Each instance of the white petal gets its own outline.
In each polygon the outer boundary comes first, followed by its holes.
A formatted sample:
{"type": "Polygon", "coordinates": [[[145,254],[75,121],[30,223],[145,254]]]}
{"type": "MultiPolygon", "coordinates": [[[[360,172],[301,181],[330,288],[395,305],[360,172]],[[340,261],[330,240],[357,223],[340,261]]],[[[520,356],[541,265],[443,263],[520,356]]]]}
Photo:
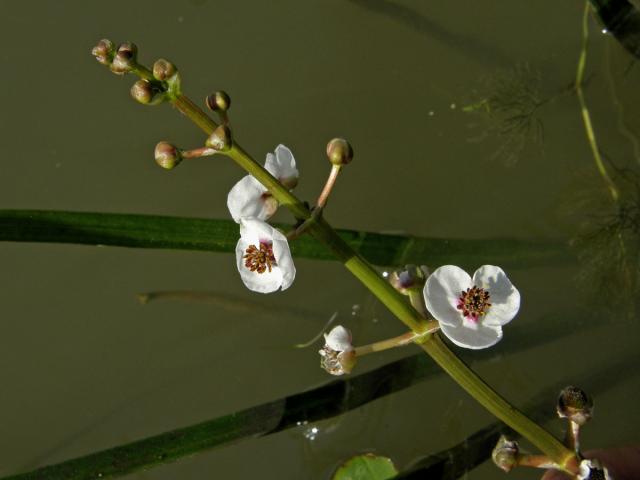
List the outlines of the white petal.
{"type": "Polygon", "coordinates": [[[262,273],[252,271],[245,266],[244,254],[249,245],[256,245],[255,242],[248,241],[246,237],[241,237],[238,242],[236,248],[236,253],[237,267],[242,280],[246,287],[253,291],[261,293],[270,293],[277,290],[282,284],[282,274],[280,268],[273,268],[271,272],[266,271],[262,273]]]}
{"type": "Polygon", "coordinates": [[[271,196],[265,196],[267,189],[250,174],[244,177],[233,186],[228,195],[227,204],[232,217],[239,224],[242,217],[253,217],[264,220],[270,217],[274,212],[273,203],[264,201],[271,196]]]}
{"type": "Polygon", "coordinates": [[[463,270],[456,266],[450,265],[446,265],[438,268],[430,275],[425,284],[423,292],[427,308],[432,315],[437,320],[443,325],[456,326],[462,324],[463,317],[461,311],[457,309],[458,300],[464,290],[471,287],[471,277],[463,270]]]}
{"type": "Polygon", "coordinates": [[[518,312],[520,305],[520,293],[512,284],[504,272],[500,267],[489,265],[484,265],[475,272],[473,278],[473,284],[489,291],[490,297],[489,301],[491,304],[486,314],[482,319],[482,324],[490,326],[499,326],[504,325],[512,320],[518,312]]]}
{"type": "Polygon", "coordinates": [[[473,329],[462,326],[452,326],[441,323],[441,330],[453,343],[463,348],[476,349],[481,349],[489,347],[497,343],[502,337],[502,332],[501,327],[497,327],[487,326],[479,324],[477,328],[473,329]]]}
{"type": "Polygon", "coordinates": [[[261,241],[271,241],[274,237],[274,228],[265,222],[255,218],[240,218],[240,232],[241,238],[246,239],[248,243],[256,245],[261,241]]]}
{"type": "Polygon", "coordinates": [[[289,246],[286,238],[282,233],[277,230],[273,229],[273,239],[272,250],[277,264],[276,268],[280,270],[282,279],[281,289],[286,290],[293,282],[295,278],[296,272],[289,246]]]}
{"type": "Polygon", "coordinates": [[[266,158],[265,167],[272,175],[280,180],[280,182],[289,188],[294,188],[297,183],[299,175],[293,155],[289,148],[283,145],[278,145],[275,150],[275,154],[268,153],[266,158]]]}
{"type": "Polygon", "coordinates": [[[335,351],[340,352],[346,351],[352,349],[352,337],[350,331],[344,327],[339,325],[332,329],[329,333],[324,335],[325,339],[325,344],[331,349],[335,351]]]}

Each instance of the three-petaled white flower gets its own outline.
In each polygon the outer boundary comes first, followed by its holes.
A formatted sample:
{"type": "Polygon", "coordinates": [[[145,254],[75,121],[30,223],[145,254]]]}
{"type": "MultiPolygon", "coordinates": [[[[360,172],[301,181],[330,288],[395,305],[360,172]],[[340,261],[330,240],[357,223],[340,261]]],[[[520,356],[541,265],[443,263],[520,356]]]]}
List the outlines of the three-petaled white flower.
{"type": "Polygon", "coordinates": [[[324,335],[325,341],[325,345],[319,352],[321,359],[321,367],[329,373],[338,376],[350,373],[355,365],[356,361],[356,355],[354,347],[352,345],[352,339],[350,331],[344,327],[339,325],[333,328],[329,333],[324,335]]]}
{"type": "MultiPolygon", "coordinates": [[[[237,182],[228,194],[227,205],[235,222],[239,224],[242,217],[252,217],[262,220],[266,220],[274,214],[278,206],[278,202],[255,177],[248,175],[237,182]]],[[[291,151],[285,145],[278,145],[275,150],[275,154],[268,153],[266,158],[265,169],[280,181],[287,189],[293,189],[297,184],[299,174],[296,167],[296,163],[291,151]]]]}
{"type": "Polygon", "coordinates": [[[484,265],[475,272],[472,279],[464,270],[456,266],[446,265],[435,270],[426,281],[423,292],[427,308],[439,323],[442,331],[453,343],[464,348],[477,349],[487,348],[497,343],[502,337],[502,326],[511,321],[518,312],[520,304],[520,295],[501,268],[490,265],[484,265]]]}
{"type": "Polygon", "coordinates": [[[296,271],[286,237],[280,232],[265,222],[255,218],[240,218],[240,238],[236,247],[236,255],[237,265],[242,281],[250,290],[262,293],[269,293],[280,289],[285,290],[291,285],[295,277],[296,271]]]}

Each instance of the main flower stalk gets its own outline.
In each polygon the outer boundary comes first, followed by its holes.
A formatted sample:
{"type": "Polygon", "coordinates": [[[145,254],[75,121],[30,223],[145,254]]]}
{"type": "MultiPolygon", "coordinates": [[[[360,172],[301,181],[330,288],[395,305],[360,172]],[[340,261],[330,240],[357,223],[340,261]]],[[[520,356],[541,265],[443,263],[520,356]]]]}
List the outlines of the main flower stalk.
{"type": "MultiPolygon", "coordinates": [[[[574,452],[565,447],[560,441],[505,400],[479,377],[443,343],[438,333],[421,336],[417,343],[428,354],[464,389],[495,416],[528,439],[567,473],[577,474],[579,462],[574,452]]],[[[314,216],[307,230],[312,236],[332,250],[350,272],[362,282],[388,309],[409,328],[417,334],[423,334],[429,325],[415,309],[406,302],[404,297],[379,275],[377,271],[360,255],[351,248],[326,221],[322,216],[314,216]]],[[[312,218],[311,210],[307,207],[263,167],[249,156],[235,141],[230,150],[224,153],[265,186],[280,204],[288,208],[299,221],[306,221],[312,218]]],[[[180,91],[168,98],[170,102],[209,136],[219,125],[180,91]]]]}

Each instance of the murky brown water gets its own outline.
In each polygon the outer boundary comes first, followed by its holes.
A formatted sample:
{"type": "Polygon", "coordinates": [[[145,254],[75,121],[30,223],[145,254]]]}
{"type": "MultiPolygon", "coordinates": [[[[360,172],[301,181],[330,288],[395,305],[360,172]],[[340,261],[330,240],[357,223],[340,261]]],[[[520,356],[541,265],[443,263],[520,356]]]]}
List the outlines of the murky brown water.
{"type": "MultiPolygon", "coordinates": [[[[379,0],[241,2],[194,0],[187,2],[4,2],[0,3],[2,49],[0,207],[125,212],[227,218],[226,194],[242,173],[232,162],[220,159],[196,161],[169,173],[156,167],[152,157],[154,144],[162,138],[186,147],[201,145],[201,133],[168,107],[143,108],[128,98],[132,78],[116,79],[88,54],[98,38],[137,42],[141,59],[149,64],[159,56],[174,60],[182,72],[185,92],[197,100],[222,87],[233,97],[231,116],[236,137],[258,159],[282,142],[294,151],[302,175],[297,195],[313,200],[329,170],[323,150],[329,138],[342,135],[352,142],[357,156],[339,182],[326,216],[336,226],[375,231],[400,231],[432,237],[570,239],[586,221],[598,222],[593,199],[606,199],[587,144],[575,95],[561,96],[535,113],[544,125],[544,148],[527,137],[517,158],[495,154],[505,140],[488,133],[484,116],[462,112],[498,74],[526,64],[547,96],[572,82],[580,47],[582,2],[434,2],[379,0]]],[[[314,349],[294,350],[290,346],[313,337],[334,312],[364,343],[403,332],[401,327],[339,264],[297,260],[298,278],[289,291],[265,297],[243,290],[231,255],[5,243],[0,251],[3,317],[0,333],[0,475],[8,475],[208,419],[327,382],[314,349]],[[136,292],[167,289],[209,290],[265,303],[247,316],[224,304],[163,302],[139,305],[136,292]]],[[[145,479],[202,478],[325,478],[346,456],[370,450],[391,456],[400,468],[419,456],[447,448],[492,420],[489,415],[451,381],[443,376],[369,405],[343,417],[199,455],[130,478],[145,479]]],[[[523,307],[516,321],[533,329],[560,321],[574,324],[576,333],[525,352],[503,355],[511,340],[508,327],[493,360],[476,364],[477,371],[518,406],[543,387],[581,378],[638,349],[638,326],[623,299],[637,302],[633,293],[590,295],[577,280],[583,265],[506,269],[523,296],[523,307]]],[[[586,94],[602,149],[615,164],[638,167],[630,140],[619,131],[619,112],[634,136],[640,131],[638,69],[624,51],[592,22],[586,94]]],[[[620,408],[638,394],[640,378],[612,379],[616,386],[597,397],[596,419],[583,433],[588,447],[638,443],[639,409],[620,408]]],[[[416,351],[410,348],[362,361],[363,370],[416,351]]],[[[500,473],[488,464],[467,474],[470,480],[493,479],[500,473]]],[[[537,474],[522,471],[517,478],[538,478],[537,474]]],[[[289,222],[285,211],[276,218],[289,222]]]]}

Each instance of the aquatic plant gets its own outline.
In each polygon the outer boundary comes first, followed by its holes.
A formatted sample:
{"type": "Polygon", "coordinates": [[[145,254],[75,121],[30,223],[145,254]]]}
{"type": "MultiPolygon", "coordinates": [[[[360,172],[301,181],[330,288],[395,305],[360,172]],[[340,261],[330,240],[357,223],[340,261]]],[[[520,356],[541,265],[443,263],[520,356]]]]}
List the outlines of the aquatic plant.
{"type": "MultiPolygon", "coordinates": [[[[591,416],[589,395],[573,387],[563,391],[558,403],[558,414],[568,422],[567,436],[562,443],[517,410],[486,385],[441,341],[442,334],[460,346],[475,349],[486,349],[502,338],[502,326],[511,321],[519,310],[520,294],[499,267],[485,265],[471,277],[456,266],[446,265],[430,274],[420,267],[409,265],[384,278],[360,253],[360,238],[356,232],[347,243],[344,233],[333,229],[322,216],[340,172],[353,158],[353,150],[345,139],[333,139],[327,147],[327,156],[332,166],[326,183],[312,208],[292,195],[289,179],[299,176],[291,152],[279,145],[263,167],[238,146],[228,112],[232,99],[221,90],[207,97],[205,105],[219,117],[219,125],[182,94],[180,74],[173,64],[165,60],[158,60],[152,69],[147,69],[137,62],[137,48],[131,42],[116,48],[110,41],[101,41],[94,53],[100,62],[109,66],[114,73],[136,73],[142,77],[132,87],[131,96],[144,105],[173,104],[205,131],[204,146],[185,151],[167,142],[160,142],[155,149],[156,162],[163,168],[173,169],[188,159],[223,154],[237,161],[249,174],[230,191],[228,205],[234,224],[226,225],[236,246],[236,260],[239,272],[247,288],[264,293],[286,288],[294,281],[296,248],[311,236],[327,246],[364,285],[410,329],[404,335],[363,346],[354,346],[352,335],[343,327],[336,327],[325,335],[325,344],[320,351],[322,367],[332,374],[347,375],[356,368],[356,358],[394,347],[417,346],[433,357],[439,365],[493,413],[533,442],[542,452],[538,455],[524,454],[514,440],[502,438],[493,453],[496,463],[506,471],[518,465],[565,470],[578,478],[587,478],[600,469],[598,465],[580,457],[579,429],[591,416]],[[291,229],[265,223],[280,204],[292,210],[295,223],[291,229]],[[270,159],[289,167],[290,175],[280,175],[278,168],[269,168],[270,159]]],[[[309,396],[259,406],[209,424],[174,432],[89,456],[28,474],[23,478],[71,478],[115,476],[161,463],[245,436],[275,432],[293,424],[290,410],[297,406],[296,415],[315,407],[309,396]]],[[[125,224],[120,237],[109,239],[114,244],[139,241],[141,246],[176,244],[186,237],[158,228],[161,238],[141,234],[139,225],[177,225],[179,220],[105,215],[107,228],[125,224]]],[[[202,239],[200,230],[190,236],[186,248],[229,250],[229,239],[202,239]]],[[[57,235],[63,241],[88,240],[91,228],[81,232],[70,229],[61,232],[25,233],[41,240],[57,235]]],[[[32,226],[57,216],[41,212],[27,213],[32,226]]],[[[80,216],[68,216],[70,225],[81,225],[80,216]]],[[[386,258],[402,264],[394,249],[386,258]]],[[[7,221],[19,219],[20,214],[4,213],[7,221]]],[[[397,370],[389,370],[392,377],[403,378],[397,370]]],[[[327,409],[339,407],[328,402],[323,405],[327,409]]],[[[81,218],[96,220],[96,215],[81,218]]]]}
{"type": "MultiPolygon", "coordinates": [[[[492,413],[526,437],[543,452],[535,457],[519,456],[519,464],[555,468],[577,476],[583,466],[574,444],[566,446],[510,404],[487,385],[442,342],[439,335],[441,329],[456,343],[473,349],[490,347],[501,338],[501,326],[511,320],[519,310],[520,296],[499,267],[484,266],[472,278],[455,266],[442,267],[427,277],[422,270],[412,266],[394,273],[390,284],[360,255],[349,247],[322,216],[339,173],[353,158],[353,149],[345,139],[334,139],[327,145],[327,155],[332,167],[327,181],[314,206],[310,208],[292,194],[286,182],[251,158],[235,141],[227,112],[230,102],[228,95],[219,93],[207,97],[206,105],[221,119],[219,125],[182,93],[180,73],[169,61],[159,59],[150,70],[137,62],[134,45],[127,43],[118,47],[104,39],[94,48],[94,56],[118,75],[127,72],[140,76],[151,95],[139,95],[136,89],[131,93],[135,99],[146,104],[159,97],[172,104],[207,134],[205,146],[190,151],[191,157],[223,154],[235,160],[250,175],[231,191],[230,212],[241,225],[241,239],[236,249],[238,268],[245,284],[252,290],[267,292],[288,287],[295,275],[287,241],[308,234],[325,244],[344,264],[410,331],[405,335],[360,348],[352,346],[351,334],[342,327],[335,327],[326,337],[326,345],[320,350],[323,367],[333,374],[347,374],[354,368],[357,356],[411,343],[419,346],[429,355],[456,381],[492,413]],[[259,203],[265,193],[290,210],[296,220],[296,228],[284,235],[263,221],[270,216],[259,203]],[[405,302],[403,295],[409,295],[411,302],[405,302]],[[271,276],[278,281],[262,280],[271,276]],[[258,181],[264,189],[255,188],[258,181]],[[430,320],[428,311],[436,317],[430,320]],[[489,341],[486,332],[491,332],[489,341]]],[[[286,163],[297,180],[297,169],[289,151],[286,163]]],[[[185,155],[175,146],[170,152],[170,159],[181,159],[185,155]]],[[[180,161],[166,161],[163,155],[160,165],[176,167],[180,161]]]]}

